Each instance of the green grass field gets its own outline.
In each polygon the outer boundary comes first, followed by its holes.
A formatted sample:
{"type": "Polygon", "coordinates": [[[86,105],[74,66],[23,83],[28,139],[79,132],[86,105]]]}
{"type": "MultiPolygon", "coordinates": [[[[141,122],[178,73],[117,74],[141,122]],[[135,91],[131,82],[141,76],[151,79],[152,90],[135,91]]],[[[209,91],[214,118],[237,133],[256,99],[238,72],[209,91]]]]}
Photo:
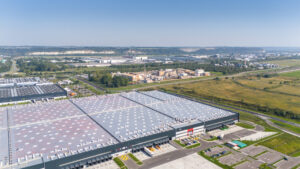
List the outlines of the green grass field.
{"type": "Polygon", "coordinates": [[[182,147],[185,147],[186,145],[181,143],[180,140],[175,140],[173,141],[182,147]]]}
{"type": "Polygon", "coordinates": [[[185,147],[186,149],[190,149],[198,147],[202,144],[199,143],[198,143],[185,147]]]}
{"type": "Polygon", "coordinates": [[[255,127],[249,124],[241,122],[237,123],[236,124],[236,125],[247,129],[254,129],[255,127]]]}
{"type": "Polygon", "coordinates": [[[291,72],[280,74],[283,76],[296,78],[300,78],[300,71],[293,71],[295,72],[291,72]]]}
{"type": "Polygon", "coordinates": [[[116,164],[122,169],[127,169],[126,165],[117,157],[113,159],[116,164]]]}
{"type": "Polygon", "coordinates": [[[280,127],[284,129],[286,129],[295,133],[296,133],[300,134],[300,128],[292,125],[288,124],[275,120],[271,119],[272,122],[280,127]]]}
{"type": "Polygon", "coordinates": [[[294,156],[295,157],[300,155],[300,138],[286,133],[280,135],[267,140],[259,143],[259,145],[262,145],[270,148],[285,154],[290,156],[294,156]]]}

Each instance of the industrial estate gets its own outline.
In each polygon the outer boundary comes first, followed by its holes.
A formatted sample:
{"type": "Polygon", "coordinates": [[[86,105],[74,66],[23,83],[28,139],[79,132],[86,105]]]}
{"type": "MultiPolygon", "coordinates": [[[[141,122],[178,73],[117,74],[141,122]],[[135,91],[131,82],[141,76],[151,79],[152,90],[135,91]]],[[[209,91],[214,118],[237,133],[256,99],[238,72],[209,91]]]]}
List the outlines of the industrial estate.
{"type": "Polygon", "coordinates": [[[252,169],[300,169],[300,37],[299,33],[300,1],[266,1],[248,0],[244,1],[192,0],[183,1],[93,0],[78,1],[64,0],[39,1],[34,0],[7,0],[0,3],[0,132],[0,169],[252,169]]]}
{"type": "MultiPolygon", "coordinates": [[[[120,155],[147,149],[146,147],[163,144],[175,139],[192,136],[198,134],[238,122],[239,118],[239,114],[193,101],[177,96],[158,91],[150,91],[148,92],[133,92],[81,98],[67,100],[51,101],[31,105],[21,105],[10,107],[2,107],[0,113],[1,150],[0,157],[1,163],[1,168],[72,168],[81,168],[105,161],[109,160],[120,155]]],[[[150,156],[152,152],[148,150],[150,156]]]]}
{"type": "Polygon", "coordinates": [[[41,47],[24,49],[14,48],[8,49],[0,47],[0,52],[8,54],[0,57],[0,64],[3,68],[0,81],[0,169],[7,169],[117,169],[164,169],[168,168],[179,169],[185,168],[242,169],[264,168],[269,169],[295,169],[300,167],[299,103],[300,63],[298,59],[300,50],[290,51],[259,48],[229,48],[217,47],[213,49],[195,48],[91,48],[90,55],[86,53],[75,55],[65,51],[77,51],[82,48],[49,48],[46,56],[40,55],[41,47]],[[63,52],[65,56],[51,56],[51,52],[63,52]],[[112,55],[108,50],[114,51],[119,55],[112,55]],[[30,53],[36,52],[37,56],[30,53]],[[122,62],[122,58],[128,61],[122,62]],[[189,52],[193,49],[194,53],[189,52]]]}

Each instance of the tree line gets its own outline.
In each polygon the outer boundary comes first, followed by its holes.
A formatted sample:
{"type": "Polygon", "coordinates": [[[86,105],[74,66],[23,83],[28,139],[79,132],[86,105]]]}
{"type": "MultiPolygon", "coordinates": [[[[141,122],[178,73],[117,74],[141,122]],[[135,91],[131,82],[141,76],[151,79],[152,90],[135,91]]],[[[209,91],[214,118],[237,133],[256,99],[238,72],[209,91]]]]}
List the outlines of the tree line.
{"type": "Polygon", "coordinates": [[[39,59],[35,58],[37,59],[18,59],[17,62],[18,67],[21,72],[26,72],[24,73],[29,74],[33,71],[60,71],[65,70],[68,66],[62,63],[53,63],[47,60],[43,59],[39,59]]]}
{"type": "Polygon", "coordinates": [[[120,76],[116,76],[112,77],[111,74],[106,74],[102,75],[101,73],[97,72],[96,72],[92,74],[89,74],[89,81],[91,81],[99,83],[105,85],[107,87],[114,87],[127,86],[128,84],[129,79],[125,77],[120,76]]]}
{"type": "Polygon", "coordinates": [[[10,70],[12,64],[11,60],[7,60],[6,62],[0,62],[0,72],[6,72],[10,70]]]}

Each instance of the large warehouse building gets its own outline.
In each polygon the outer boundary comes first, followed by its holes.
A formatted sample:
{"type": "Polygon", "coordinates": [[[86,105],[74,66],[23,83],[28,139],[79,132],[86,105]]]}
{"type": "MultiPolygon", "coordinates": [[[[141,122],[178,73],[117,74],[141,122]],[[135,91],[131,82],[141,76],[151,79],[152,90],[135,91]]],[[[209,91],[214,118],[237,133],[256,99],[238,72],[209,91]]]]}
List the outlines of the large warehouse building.
{"type": "Polygon", "coordinates": [[[0,168],[28,168],[32,169],[39,168],[60,168],[64,169],[79,168],[108,160],[123,153],[138,151],[145,147],[167,142],[178,137],[184,137],[195,134],[218,128],[224,125],[235,123],[239,118],[238,114],[162,92],[158,91],[150,91],[146,92],[133,92],[101,96],[97,96],[67,100],[54,101],[29,105],[22,105],[0,109],[0,153],[0,168]]]}
{"type": "Polygon", "coordinates": [[[65,90],[58,85],[54,84],[43,79],[41,79],[37,77],[27,77],[25,78],[10,78],[0,79],[0,105],[3,104],[7,104],[23,102],[27,102],[33,100],[38,100],[50,98],[66,97],[67,93],[65,90]]]}

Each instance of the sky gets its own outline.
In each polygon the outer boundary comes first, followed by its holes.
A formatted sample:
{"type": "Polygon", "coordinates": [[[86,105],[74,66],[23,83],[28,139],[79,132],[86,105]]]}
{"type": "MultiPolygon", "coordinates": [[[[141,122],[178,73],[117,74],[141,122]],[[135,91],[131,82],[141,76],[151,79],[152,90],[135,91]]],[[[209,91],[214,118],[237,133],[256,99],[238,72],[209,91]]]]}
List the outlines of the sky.
{"type": "Polygon", "coordinates": [[[197,47],[222,46],[277,47],[300,47],[300,0],[0,0],[0,45],[5,46],[21,46],[25,45],[58,46],[193,46],[197,47]]]}

